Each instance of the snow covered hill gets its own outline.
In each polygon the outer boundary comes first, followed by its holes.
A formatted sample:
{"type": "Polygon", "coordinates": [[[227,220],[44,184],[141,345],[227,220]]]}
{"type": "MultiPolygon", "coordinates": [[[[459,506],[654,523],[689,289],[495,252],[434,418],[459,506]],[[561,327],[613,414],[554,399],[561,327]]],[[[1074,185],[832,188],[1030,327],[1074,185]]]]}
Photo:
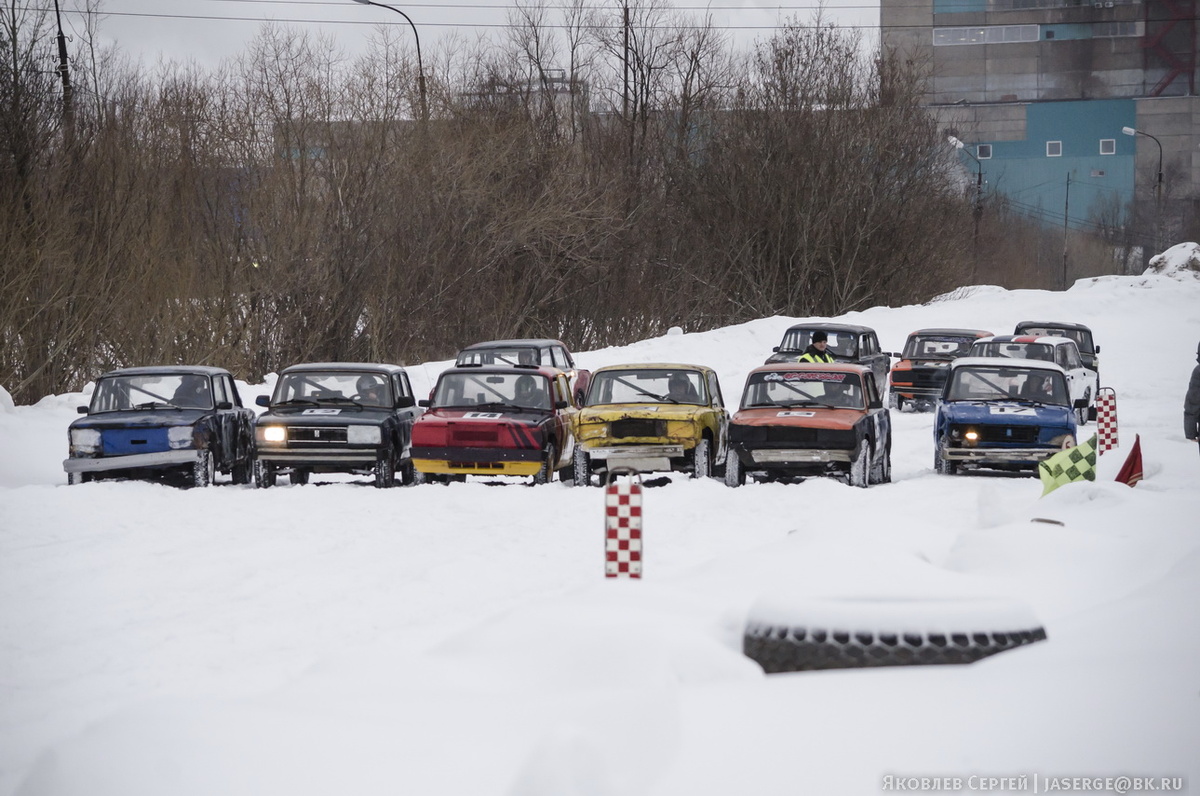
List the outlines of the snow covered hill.
{"type": "MultiPolygon", "coordinates": [[[[1184,777],[1191,791],[1200,786],[1200,454],[1182,435],[1182,400],[1200,336],[1200,281],[1178,271],[1081,281],[1064,293],[974,287],[924,306],[876,308],[837,319],[872,326],[892,351],[916,328],[960,326],[1008,333],[1020,319],[1065,319],[1091,325],[1099,342],[1102,382],[1118,391],[1122,444],[1141,434],[1146,479],[1133,490],[1112,480],[1125,451],[1102,457],[1100,480],[1042,494],[1036,478],[934,475],[931,415],[895,414],[894,483],[860,491],[830,480],[729,489],[717,481],[676,480],[645,491],[646,577],[642,582],[604,581],[601,490],[485,482],[381,491],[354,480],[260,491],[232,486],[186,491],[137,482],[65,486],[66,428],[85,396],[50,396],[33,406],[0,405],[0,795],[156,796],[365,793],[542,796],[725,796],[731,794],[875,794],[893,777],[1026,778],[1027,793],[1048,777],[1184,777]],[[766,675],[739,651],[744,620],[764,594],[905,600],[922,595],[998,596],[1024,604],[1047,630],[1049,640],[968,665],[766,675]]],[[[577,355],[582,367],[641,361],[688,361],[714,366],[732,405],[745,378],[796,319],[775,317],[701,334],[674,335],[577,355]]],[[[417,392],[425,390],[446,362],[411,367],[417,392]]],[[[270,385],[242,385],[249,402],[270,385]]]]}

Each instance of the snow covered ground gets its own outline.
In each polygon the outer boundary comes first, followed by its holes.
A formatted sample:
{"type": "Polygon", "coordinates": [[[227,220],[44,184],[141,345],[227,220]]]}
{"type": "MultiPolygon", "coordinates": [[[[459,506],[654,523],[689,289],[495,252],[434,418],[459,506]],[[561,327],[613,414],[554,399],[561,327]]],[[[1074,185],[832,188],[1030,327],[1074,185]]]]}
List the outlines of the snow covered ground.
{"type": "MultiPolygon", "coordinates": [[[[0,794],[108,796],[424,794],[535,796],[725,796],[731,794],[873,794],[907,777],[959,777],[964,790],[1045,791],[1048,777],[1184,777],[1186,790],[1200,790],[1200,454],[1182,435],[1182,400],[1200,336],[1200,281],[1185,272],[1083,280],[1064,293],[977,287],[925,306],[877,308],[840,319],[872,326],[893,351],[917,327],[964,326],[1006,333],[1021,319],[1059,319],[1090,324],[1100,344],[1102,382],[1117,389],[1123,449],[1102,457],[1100,481],[1063,487],[1044,498],[1036,478],[933,474],[932,415],[895,416],[894,483],[860,491],[830,480],[728,489],[718,481],[676,480],[645,490],[646,580],[620,583],[603,579],[602,490],[475,482],[380,491],[355,480],[261,491],[229,485],[189,492],[140,482],[65,486],[66,429],[83,395],[49,396],[34,406],[0,406],[0,794]],[[742,625],[756,601],[783,593],[812,597],[1000,596],[1021,601],[1045,626],[1049,640],[972,664],[770,675],[739,653],[742,625]],[[1133,490],[1112,480],[1137,432],[1141,437],[1147,478],[1133,490]],[[1025,782],[990,788],[989,778],[1023,777],[1025,782]]],[[[688,361],[715,366],[732,409],[747,371],[762,362],[794,319],[777,317],[701,334],[674,335],[577,355],[584,368],[629,361],[688,361]]],[[[409,370],[421,392],[445,363],[431,363],[409,370]]],[[[248,403],[269,385],[241,385],[248,403]]]]}

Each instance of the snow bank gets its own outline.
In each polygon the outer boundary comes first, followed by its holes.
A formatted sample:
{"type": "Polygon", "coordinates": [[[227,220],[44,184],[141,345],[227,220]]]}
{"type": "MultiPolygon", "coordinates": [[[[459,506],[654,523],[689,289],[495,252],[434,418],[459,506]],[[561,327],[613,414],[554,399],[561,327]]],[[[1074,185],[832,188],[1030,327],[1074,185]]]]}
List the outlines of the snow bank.
{"type": "Polygon", "coordinates": [[[1158,275],[1181,281],[1191,279],[1200,280],[1200,244],[1193,242],[1184,242],[1176,245],[1151,259],[1144,273],[1148,275],[1158,275]]]}

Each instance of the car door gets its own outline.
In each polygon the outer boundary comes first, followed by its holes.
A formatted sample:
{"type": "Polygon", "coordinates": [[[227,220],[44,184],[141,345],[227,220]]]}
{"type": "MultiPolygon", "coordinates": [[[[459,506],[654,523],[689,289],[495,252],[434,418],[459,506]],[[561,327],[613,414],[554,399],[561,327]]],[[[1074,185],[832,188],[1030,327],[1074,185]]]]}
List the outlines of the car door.
{"type": "Polygon", "coordinates": [[[1071,399],[1073,404],[1077,401],[1084,400],[1090,405],[1096,393],[1095,373],[1086,367],[1076,345],[1072,343],[1058,346],[1057,357],[1057,363],[1067,372],[1071,391],[1071,399]]]}
{"type": "Polygon", "coordinates": [[[707,377],[709,400],[709,405],[716,418],[717,434],[712,454],[714,462],[724,462],[726,455],[727,436],[729,420],[729,415],[725,407],[716,372],[708,372],[707,377]]]}
{"type": "Polygon", "coordinates": [[[225,382],[225,390],[231,405],[232,427],[233,433],[231,437],[233,441],[235,459],[242,460],[247,460],[253,457],[254,424],[256,415],[254,411],[244,405],[237,390],[236,384],[231,374],[226,374],[220,377],[225,382]]]}
{"type": "Polygon", "coordinates": [[[867,400],[867,415],[875,445],[875,458],[881,461],[887,449],[891,435],[890,412],[882,403],[882,394],[872,379],[865,379],[864,394],[867,400]]]}
{"type": "Polygon", "coordinates": [[[396,427],[396,436],[399,446],[399,458],[403,459],[411,457],[411,445],[412,429],[415,419],[421,410],[416,406],[415,399],[409,380],[405,372],[393,374],[392,383],[397,405],[393,411],[393,416],[396,427]]]}
{"type": "Polygon", "coordinates": [[[884,388],[890,368],[890,357],[880,349],[876,334],[872,332],[865,332],[860,335],[859,346],[860,363],[871,369],[877,389],[881,392],[884,388]]]}
{"type": "Polygon", "coordinates": [[[560,373],[554,377],[554,402],[555,406],[553,410],[554,424],[554,433],[559,453],[560,464],[569,462],[573,459],[574,447],[574,436],[573,431],[575,416],[577,410],[571,397],[571,385],[565,374],[560,373]],[[565,408],[557,408],[563,404],[567,404],[565,408]]]}

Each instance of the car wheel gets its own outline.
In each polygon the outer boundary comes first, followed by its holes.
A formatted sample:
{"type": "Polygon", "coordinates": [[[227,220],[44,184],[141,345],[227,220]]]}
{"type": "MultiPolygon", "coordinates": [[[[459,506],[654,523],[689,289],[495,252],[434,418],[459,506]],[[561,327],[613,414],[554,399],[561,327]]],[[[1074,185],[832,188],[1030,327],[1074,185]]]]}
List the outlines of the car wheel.
{"type": "Polygon", "coordinates": [[[276,480],[276,474],[274,465],[260,459],[256,459],[253,465],[254,481],[257,488],[267,488],[275,486],[276,480]]]}
{"type": "Polygon", "coordinates": [[[67,473],[68,485],[77,485],[83,483],[82,473],[72,472],[67,473]]]}
{"type": "Polygon", "coordinates": [[[724,480],[727,487],[738,487],[745,484],[745,473],[743,469],[741,461],[736,452],[730,447],[727,453],[726,459],[724,480]]]}
{"type": "Polygon", "coordinates": [[[234,463],[231,469],[232,482],[237,485],[245,485],[251,483],[253,476],[253,462],[248,455],[245,459],[234,463]]]}
{"type": "Polygon", "coordinates": [[[869,440],[862,440],[859,452],[851,462],[848,477],[848,482],[851,487],[865,488],[870,485],[870,464],[871,452],[869,440]]]}
{"type": "Polygon", "coordinates": [[[576,443],[573,454],[574,466],[574,484],[581,486],[589,486],[591,483],[591,463],[585,447],[581,444],[576,443]]]}
{"type": "Polygon", "coordinates": [[[710,478],[712,474],[711,443],[707,438],[702,438],[695,447],[693,453],[693,466],[691,476],[693,478],[710,478]]]}
{"type": "Polygon", "coordinates": [[[211,450],[205,449],[198,452],[197,459],[193,465],[192,480],[192,486],[197,487],[206,487],[210,486],[214,483],[215,475],[215,461],[211,450]]]}
{"type": "Polygon", "coordinates": [[[396,482],[396,464],[392,452],[388,450],[377,458],[374,468],[374,486],[377,488],[390,488],[394,486],[396,482]]]}
{"type": "Polygon", "coordinates": [[[958,471],[958,463],[944,458],[944,450],[943,446],[939,444],[935,450],[935,455],[934,468],[936,473],[950,475],[956,475],[958,471]]]}
{"type": "Polygon", "coordinates": [[[1083,399],[1086,404],[1082,407],[1076,409],[1077,423],[1080,427],[1086,425],[1090,417],[1091,394],[1090,389],[1085,391],[1083,399]]]}
{"type": "Polygon", "coordinates": [[[418,478],[419,471],[417,471],[410,457],[402,464],[398,471],[398,475],[401,485],[410,486],[419,483],[418,478]]]}
{"type": "Polygon", "coordinates": [[[305,485],[309,483],[310,475],[311,474],[309,470],[298,468],[294,468],[289,475],[289,483],[293,485],[305,485]]]}
{"type": "Polygon", "coordinates": [[[884,450],[877,463],[872,463],[871,470],[871,483],[878,484],[891,483],[890,445],[885,445],[884,450]]]}
{"type": "Polygon", "coordinates": [[[557,451],[553,443],[549,443],[541,467],[534,476],[533,481],[534,484],[544,484],[552,482],[555,474],[555,465],[557,462],[557,451]]]}

